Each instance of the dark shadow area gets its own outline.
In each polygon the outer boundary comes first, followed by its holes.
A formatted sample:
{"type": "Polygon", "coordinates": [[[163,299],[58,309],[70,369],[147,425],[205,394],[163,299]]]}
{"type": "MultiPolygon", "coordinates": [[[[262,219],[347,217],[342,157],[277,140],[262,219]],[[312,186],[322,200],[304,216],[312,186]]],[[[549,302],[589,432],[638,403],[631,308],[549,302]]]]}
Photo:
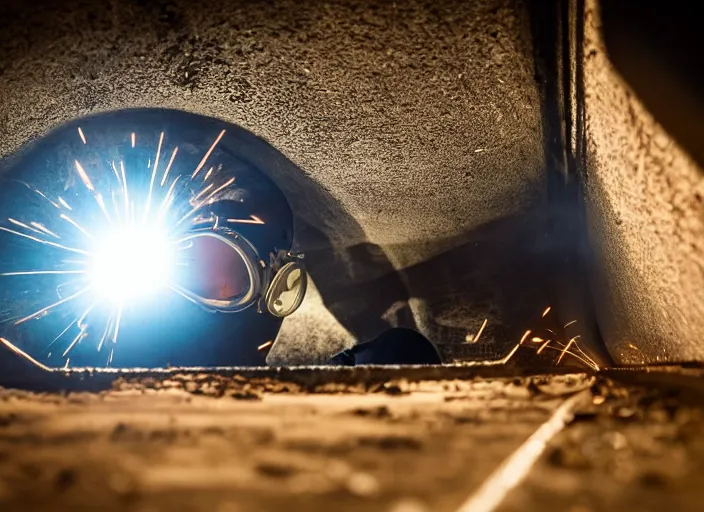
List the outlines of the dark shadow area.
{"type": "Polygon", "coordinates": [[[561,257],[555,260],[552,278],[547,282],[554,300],[561,308],[561,321],[566,323],[576,318],[579,322],[582,346],[591,356],[602,364],[612,362],[600,334],[594,311],[594,297],[590,278],[594,273],[595,258],[588,237],[583,185],[588,179],[584,122],[583,44],[585,15],[583,0],[560,0],[547,5],[539,0],[527,3],[530,17],[535,76],[541,95],[541,107],[543,122],[543,149],[545,157],[547,197],[553,211],[560,213],[551,216],[546,226],[546,235],[563,248],[561,257]]]}
{"type": "MultiPolygon", "coordinates": [[[[534,329],[547,306],[552,306],[557,317],[554,322],[558,327],[577,319],[571,327],[570,337],[582,332],[582,348],[599,361],[604,361],[598,347],[594,348],[580,317],[575,316],[563,322],[560,318],[567,314],[556,300],[556,288],[563,300],[579,304],[584,290],[563,276],[565,263],[582,260],[581,248],[575,242],[574,230],[578,219],[572,210],[557,205],[547,205],[532,212],[492,221],[462,236],[463,243],[429,260],[399,271],[375,277],[383,269],[367,260],[366,267],[359,261],[358,282],[352,283],[337,275],[324,298],[328,307],[344,325],[351,326],[366,319],[357,313],[365,307],[366,313],[384,314],[395,304],[402,303],[393,320],[396,326],[417,329],[437,345],[444,361],[461,360],[489,360],[501,358],[512,349],[527,329],[534,329]],[[467,342],[467,336],[476,334],[485,319],[487,323],[480,340],[467,342]],[[420,300],[413,317],[409,309],[407,297],[420,300]],[[553,226],[573,228],[569,231],[557,230],[553,226]]],[[[363,244],[350,252],[369,254],[374,248],[363,244]]],[[[317,268],[321,275],[336,276],[329,268],[317,268]]]]}
{"type": "Polygon", "coordinates": [[[368,365],[437,365],[442,363],[440,356],[432,343],[426,338],[417,332],[410,329],[396,328],[383,333],[373,340],[358,344],[351,348],[335,355],[328,364],[345,366],[368,365]]]}

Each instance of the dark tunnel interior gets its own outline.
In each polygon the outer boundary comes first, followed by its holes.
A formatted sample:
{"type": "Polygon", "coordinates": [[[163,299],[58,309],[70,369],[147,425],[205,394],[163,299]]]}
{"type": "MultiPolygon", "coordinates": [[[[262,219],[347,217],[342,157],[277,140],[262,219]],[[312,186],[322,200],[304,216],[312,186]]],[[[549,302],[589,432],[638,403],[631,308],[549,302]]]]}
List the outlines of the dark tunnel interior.
{"type": "Polygon", "coordinates": [[[704,197],[700,31],[695,2],[604,0],[49,0],[0,0],[0,511],[260,512],[266,510],[321,512],[699,511],[704,487],[704,197]]]}
{"type": "MultiPolygon", "coordinates": [[[[66,162],[79,157],[62,153],[45,141],[71,140],[72,151],[81,152],[81,136],[131,123],[147,132],[153,152],[160,130],[182,141],[194,165],[220,130],[227,132],[210,158],[225,169],[244,165],[276,190],[293,215],[292,250],[304,254],[309,288],[300,309],[282,322],[251,309],[236,314],[206,313],[191,304],[194,317],[181,313],[173,297],[152,308],[163,318],[149,327],[127,321],[114,366],[212,366],[321,364],[350,347],[409,329],[430,341],[442,362],[499,361],[520,344],[516,364],[609,366],[699,360],[703,356],[696,335],[702,319],[701,212],[701,177],[695,164],[655,122],[610,67],[601,36],[597,2],[556,2],[549,8],[531,1],[362,3],[348,0],[302,7],[293,2],[150,2],[109,2],[101,10],[76,0],[43,3],[40,10],[3,2],[0,45],[0,149],[3,186],[2,255],[7,267],[17,260],[15,218],[22,215],[21,195],[9,183],[37,172],[36,158],[66,162]],[[674,175],[692,186],[678,189],[674,175]]],[[[45,347],[74,312],[50,314],[15,325],[34,310],[17,297],[16,285],[35,295],[34,309],[41,309],[56,288],[26,276],[3,287],[3,338],[43,362],[63,366],[63,351],[54,352],[49,363],[45,347]],[[52,336],[39,325],[52,324],[52,336]]],[[[64,344],[77,339],[86,355],[89,337],[78,325],[77,338],[67,334],[64,344]]],[[[72,365],[96,365],[96,355],[77,356],[72,365]]],[[[44,186],[61,195],[48,169],[44,186]]],[[[257,227],[243,225],[245,240],[257,227]]]]}
{"type": "MultiPolygon", "coordinates": [[[[60,248],[92,246],[75,225],[94,238],[101,230],[109,233],[120,220],[122,183],[131,184],[131,195],[148,188],[152,163],[159,182],[162,170],[154,156],[157,139],[164,155],[174,155],[164,176],[169,178],[153,197],[156,205],[185,172],[195,168],[213,136],[226,130],[206,165],[216,169],[210,188],[234,180],[197,213],[206,218],[216,209],[225,209],[219,218],[256,219],[264,224],[236,224],[237,232],[255,245],[262,260],[275,248],[289,250],[293,244],[305,255],[306,267],[329,312],[361,344],[374,340],[397,358],[380,355],[379,363],[498,360],[511,350],[531,321],[540,317],[573,268],[584,268],[586,257],[578,201],[566,201],[562,191],[555,202],[547,200],[527,213],[494,220],[462,235],[463,242],[438,255],[402,269],[394,269],[384,249],[367,241],[347,246],[344,225],[353,240],[362,228],[316,183],[269,144],[237,126],[177,111],[148,109],[119,111],[73,121],[17,153],[4,172],[2,214],[15,224],[2,231],[4,276],[3,311],[8,321],[1,335],[42,363],[61,368],[68,359],[76,366],[148,367],[183,366],[256,366],[264,362],[257,348],[275,336],[281,320],[268,318],[253,307],[236,314],[211,312],[172,293],[157,295],[151,302],[121,305],[119,324],[102,296],[85,302],[80,297],[23,322],[29,315],[82,290],[74,274],[84,267],[66,259],[60,248]],[[82,183],[76,178],[75,161],[93,178],[91,184],[113,200],[116,216],[103,218],[93,198],[81,193],[82,183]],[[382,342],[394,332],[407,333],[421,332],[439,349],[441,360],[432,349],[427,359],[413,356],[413,336],[400,335],[401,342],[382,342]],[[474,309],[492,316],[481,336],[468,341],[474,309]],[[319,208],[329,208],[337,216],[326,220],[343,242],[335,242],[315,218],[319,208]],[[27,226],[47,230],[62,247],[37,245],[37,230],[21,237],[27,226]],[[146,146],[138,157],[112,154],[118,145],[126,146],[125,155],[146,146]],[[69,276],[15,275],[45,269],[69,276]],[[99,184],[112,178],[113,170],[119,178],[101,190],[99,184]],[[420,301],[420,311],[411,309],[410,300],[420,301]],[[128,173],[121,182],[116,166],[128,173]],[[528,297],[541,297],[542,304],[528,297]],[[112,169],[111,160],[121,162],[112,169]]],[[[564,305],[585,305],[583,287],[571,281],[564,305]]],[[[557,330],[563,310],[552,314],[558,320],[545,322],[543,334],[536,329],[532,338],[557,330]]],[[[208,284],[204,267],[188,278],[196,287],[208,284]]],[[[301,354],[299,362],[306,365],[335,355],[301,354]]],[[[608,355],[595,341],[587,351],[603,360],[608,355]]],[[[573,310],[583,325],[592,320],[584,310],[573,310]]],[[[402,250],[411,253],[417,250],[412,244],[402,250]]],[[[209,270],[218,268],[213,259],[209,270]]]]}

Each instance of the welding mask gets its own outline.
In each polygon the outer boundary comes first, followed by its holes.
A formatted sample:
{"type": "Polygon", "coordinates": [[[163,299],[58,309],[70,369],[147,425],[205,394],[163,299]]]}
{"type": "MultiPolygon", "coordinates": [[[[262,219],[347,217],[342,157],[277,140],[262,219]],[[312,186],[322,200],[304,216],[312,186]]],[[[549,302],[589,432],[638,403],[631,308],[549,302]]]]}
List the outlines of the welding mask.
{"type": "Polygon", "coordinates": [[[293,252],[293,214],[283,193],[261,168],[261,159],[237,135],[237,127],[212,119],[176,111],[141,109],[101,114],[69,123],[33,143],[0,166],[0,335],[36,360],[53,367],[66,366],[159,367],[170,366],[244,366],[265,364],[266,353],[259,349],[275,339],[283,319],[299,307],[305,295],[307,279],[302,254],[293,252]]]}
{"type": "Polygon", "coordinates": [[[225,313],[237,313],[254,306],[259,313],[267,313],[276,317],[284,318],[297,310],[303,300],[307,284],[307,276],[303,263],[303,255],[280,250],[275,254],[271,251],[266,260],[260,256],[255,246],[239,233],[228,228],[218,226],[218,218],[213,218],[212,226],[198,227],[178,241],[178,246],[191,263],[181,279],[187,283],[174,285],[185,298],[209,311],[225,313]]]}

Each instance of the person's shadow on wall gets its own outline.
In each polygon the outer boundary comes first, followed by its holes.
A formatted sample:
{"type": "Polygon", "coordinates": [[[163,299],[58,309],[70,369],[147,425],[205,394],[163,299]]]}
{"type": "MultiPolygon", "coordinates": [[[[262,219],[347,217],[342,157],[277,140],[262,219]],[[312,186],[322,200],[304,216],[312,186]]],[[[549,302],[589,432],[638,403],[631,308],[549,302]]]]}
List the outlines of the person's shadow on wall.
{"type": "MultiPolygon", "coordinates": [[[[241,128],[235,129],[244,146],[252,148],[251,161],[283,190],[294,213],[296,248],[304,252],[307,269],[321,297],[325,308],[358,343],[368,341],[394,327],[415,329],[438,346],[445,359],[487,359],[504,355],[556,297],[571,296],[568,309],[560,314],[568,319],[579,318],[586,324],[584,338],[590,338],[591,318],[580,318],[584,298],[581,283],[564,281],[563,270],[564,261],[582,260],[580,241],[582,237],[574,212],[562,203],[542,204],[525,213],[498,219],[457,235],[453,240],[442,240],[440,245],[455,247],[432,258],[403,269],[395,269],[387,254],[400,249],[406,255],[413,247],[381,247],[366,240],[363,230],[334,197],[267,142],[241,128]],[[468,333],[477,332],[484,319],[489,319],[483,343],[465,344],[468,333]]],[[[308,343],[308,335],[304,330],[287,336],[285,343],[275,345],[267,360],[272,364],[299,364],[323,362],[342,346],[308,343]]]]}

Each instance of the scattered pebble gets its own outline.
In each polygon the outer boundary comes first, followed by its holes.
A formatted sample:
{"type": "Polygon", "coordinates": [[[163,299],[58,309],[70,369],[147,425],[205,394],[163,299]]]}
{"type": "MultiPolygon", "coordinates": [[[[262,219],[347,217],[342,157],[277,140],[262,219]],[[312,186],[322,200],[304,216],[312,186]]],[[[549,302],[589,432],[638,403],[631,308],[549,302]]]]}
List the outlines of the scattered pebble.
{"type": "Polygon", "coordinates": [[[627,447],[628,442],[625,436],[622,433],[615,431],[604,433],[604,440],[615,450],[621,450],[627,447]]]}
{"type": "Polygon", "coordinates": [[[624,419],[629,419],[633,417],[636,413],[636,409],[631,407],[620,407],[616,410],[616,414],[619,418],[624,419]]]}
{"type": "Polygon", "coordinates": [[[358,472],[352,474],[347,481],[347,489],[353,494],[362,497],[370,497],[376,495],[380,489],[380,485],[376,478],[369,474],[358,472]]]}

